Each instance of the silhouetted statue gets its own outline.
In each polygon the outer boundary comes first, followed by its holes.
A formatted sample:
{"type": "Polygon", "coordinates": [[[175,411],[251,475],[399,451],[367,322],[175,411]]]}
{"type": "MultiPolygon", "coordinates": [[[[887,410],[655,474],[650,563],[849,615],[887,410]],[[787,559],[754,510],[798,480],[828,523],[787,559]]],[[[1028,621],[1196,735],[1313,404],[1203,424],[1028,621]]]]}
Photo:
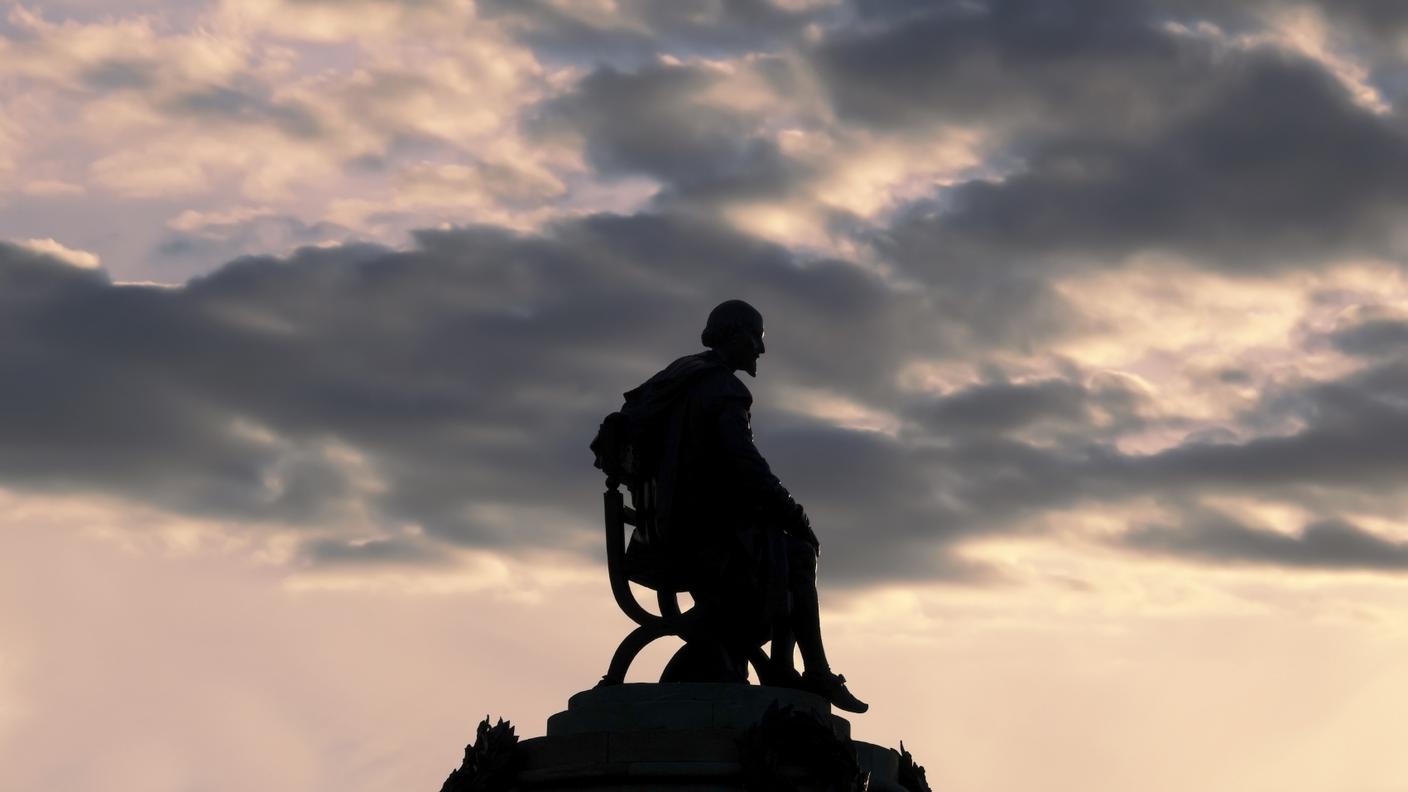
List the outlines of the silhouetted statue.
{"type": "MultiPolygon", "coordinates": [[[[687,644],[666,666],[662,681],[747,680],[747,660],[752,659],[764,684],[799,688],[820,694],[842,709],[863,713],[868,707],[847,690],[844,678],[830,670],[821,636],[816,583],[816,563],[820,545],[805,512],[771,470],[753,442],[750,414],[752,394],[733,372],[742,370],[755,377],[758,358],[765,352],[763,317],[742,300],[729,300],[711,311],[701,338],[708,350],[680,358],[627,394],[621,411],[608,417],[592,446],[613,494],[618,481],[625,480],[632,494],[635,530],[625,553],[625,573],[630,579],[664,592],[688,591],[694,599],[697,619],[679,632],[687,644]],[[794,644],[802,656],[806,672],[799,675],[792,664],[794,644]],[[757,649],[771,637],[773,649],[770,660],[757,649]]],[[[616,683],[639,647],[623,645],[624,663],[612,661],[616,683]]],[[[659,634],[659,630],[635,642],[641,645],[659,634]]],[[[662,612],[676,609],[662,597],[662,612]]]]}

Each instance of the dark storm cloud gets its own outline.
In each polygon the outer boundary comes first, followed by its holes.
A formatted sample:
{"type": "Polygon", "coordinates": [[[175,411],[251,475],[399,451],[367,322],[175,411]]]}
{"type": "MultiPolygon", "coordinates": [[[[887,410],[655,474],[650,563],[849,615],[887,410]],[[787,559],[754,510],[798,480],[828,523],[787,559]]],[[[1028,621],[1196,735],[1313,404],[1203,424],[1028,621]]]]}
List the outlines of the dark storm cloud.
{"type": "Polygon", "coordinates": [[[1400,572],[1408,569],[1408,543],[1389,541],[1344,521],[1330,520],[1311,523],[1295,534],[1285,534],[1266,529],[1250,527],[1224,516],[1212,514],[1190,521],[1176,528],[1165,526],[1147,526],[1131,532],[1121,540],[1129,547],[1141,551],[1225,564],[1260,564],[1330,570],[1371,570],[1400,572]]]}

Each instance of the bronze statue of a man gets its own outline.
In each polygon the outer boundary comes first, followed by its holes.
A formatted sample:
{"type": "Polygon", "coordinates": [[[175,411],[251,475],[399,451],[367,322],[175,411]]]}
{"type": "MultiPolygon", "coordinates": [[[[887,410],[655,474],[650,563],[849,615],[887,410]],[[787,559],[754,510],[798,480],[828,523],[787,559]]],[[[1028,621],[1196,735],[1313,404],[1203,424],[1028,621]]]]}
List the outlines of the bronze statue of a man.
{"type": "Polygon", "coordinates": [[[848,691],[843,677],[830,671],[819,624],[816,566],[820,544],[806,514],[771,469],[754,444],[749,415],[753,397],[735,372],[756,376],[758,358],[765,352],[763,316],[745,301],[728,300],[711,311],[701,338],[708,351],[682,357],[627,394],[621,413],[636,465],[649,478],[654,524],[650,533],[634,535],[627,557],[633,578],[688,591],[711,618],[713,637],[741,680],[746,680],[746,652],[772,638],[772,659],[759,672],[764,684],[786,685],[815,692],[850,713],[869,708],[848,691]],[[799,675],[793,667],[793,644],[801,653],[806,671],[799,675]]]}

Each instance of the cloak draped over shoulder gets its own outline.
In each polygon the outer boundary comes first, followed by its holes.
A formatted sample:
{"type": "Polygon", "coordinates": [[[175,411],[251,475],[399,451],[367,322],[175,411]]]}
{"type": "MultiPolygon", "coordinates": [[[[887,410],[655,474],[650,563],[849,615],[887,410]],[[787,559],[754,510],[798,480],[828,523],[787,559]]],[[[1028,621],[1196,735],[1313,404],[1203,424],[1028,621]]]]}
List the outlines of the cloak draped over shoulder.
{"type": "Polygon", "coordinates": [[[638,553],[646,545],[653,546],[652,556],[664,551],[687,577],[713,573],[751,528],[766,522],[781,523],[797,506],[754,445],[751,427],[751,393],[714,350],[681,357],[626,395],[621,411],[642,469],[654,486],[654,535],[638,535],[631,540],[638,553]]]}

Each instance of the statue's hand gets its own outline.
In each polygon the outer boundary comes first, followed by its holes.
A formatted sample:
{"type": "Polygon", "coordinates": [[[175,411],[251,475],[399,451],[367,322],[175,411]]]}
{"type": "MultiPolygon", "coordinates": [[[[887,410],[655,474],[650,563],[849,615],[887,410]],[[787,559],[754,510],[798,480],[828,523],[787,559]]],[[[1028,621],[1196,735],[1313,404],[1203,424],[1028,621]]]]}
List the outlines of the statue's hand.
{"type": "Polygon", "coordinates": [[[812,547],[814,552],[819,556],[820,552],[820,543],[818,538],[810,526],[809,524],[806,528],[805,534],[801,537],[812,547]]]}
{"type": "Polygon", "coordinates": [[[793,523],[788,533],[812,546],[813,550],[819,555],[820,543],[812,528],[808,517],[802,506],[794,503],[793,523]]]}

